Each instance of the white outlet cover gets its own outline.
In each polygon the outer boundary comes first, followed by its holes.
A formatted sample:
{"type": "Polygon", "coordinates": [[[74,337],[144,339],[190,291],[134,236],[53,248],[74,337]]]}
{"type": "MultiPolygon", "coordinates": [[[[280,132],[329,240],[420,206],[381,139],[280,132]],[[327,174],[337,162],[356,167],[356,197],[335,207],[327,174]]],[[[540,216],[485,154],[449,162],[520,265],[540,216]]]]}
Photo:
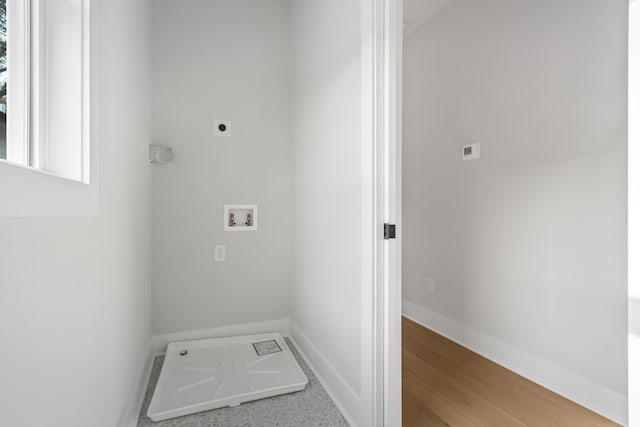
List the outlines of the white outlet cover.
{"type": "Polygon", "coordinates": [[[426,288],[428,293],[435,293],[435,280],[431,278],[427,278],[426,283],[426,288]]]}
{"type": "Polygon", "coordinates": [[[231,120],[215,120],[215,135],[218,136],[231,136],[232,132],[231,120]]]}
{"type": "Polygon", "coordinates": [[[217,262],[224,262],[226,259],[226,246],[222,245],[216,245],[214,249],[214,261],[217,262]]]}

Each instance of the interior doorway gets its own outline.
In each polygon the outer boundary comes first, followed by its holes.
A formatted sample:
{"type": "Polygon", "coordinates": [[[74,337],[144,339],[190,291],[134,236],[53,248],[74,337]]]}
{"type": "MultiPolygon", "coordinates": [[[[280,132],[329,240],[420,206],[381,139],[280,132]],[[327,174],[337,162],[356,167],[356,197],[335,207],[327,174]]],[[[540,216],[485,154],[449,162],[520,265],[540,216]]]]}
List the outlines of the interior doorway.
{"type": "Polygon", "coordinates": [[[627,293],[627,196],[626,192],[627,136],[627,0],[608,2],[587,1],[580,5],[580,20],[575,21],[576,8],[568,4],[550,6],[527,0],[521,2],[453,0],[404,1],[404,44],[402,48],[402,164],[402,315],[442,337],[439,342],[449,339],[591,411],[622,425],[627,423],[627,304],[632,304],[627,293]]]}

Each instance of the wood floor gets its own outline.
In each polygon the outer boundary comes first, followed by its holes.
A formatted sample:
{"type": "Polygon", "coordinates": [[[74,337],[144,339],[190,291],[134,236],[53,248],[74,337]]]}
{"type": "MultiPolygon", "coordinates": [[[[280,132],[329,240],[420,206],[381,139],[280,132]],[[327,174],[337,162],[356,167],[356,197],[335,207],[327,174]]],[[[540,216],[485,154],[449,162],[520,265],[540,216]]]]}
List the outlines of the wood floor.
{"type": "Polygon", "coordinates": [[[474,426],[495,427],[509,426],[572,427],[616,426],[619,425],[534,383],[445,338],[403,317],[403,427],[441,427],[445,426],[458,427],[474,426]]]}

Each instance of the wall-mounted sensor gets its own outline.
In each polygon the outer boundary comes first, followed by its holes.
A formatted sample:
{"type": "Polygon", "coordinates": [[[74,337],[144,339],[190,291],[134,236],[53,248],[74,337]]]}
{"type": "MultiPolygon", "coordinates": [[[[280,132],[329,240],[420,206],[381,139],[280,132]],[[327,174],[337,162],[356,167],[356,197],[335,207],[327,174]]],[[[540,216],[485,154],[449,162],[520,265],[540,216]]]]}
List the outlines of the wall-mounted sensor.
{"type": "Polygon", "coordinates": [[[230,136],[231,134],[231,121],[227,120],[216,120],[215,123],[215,135],[218,136],[230,136]]]}
{"type": "Polygon", "coordinates": [[[471,160],[478,159],[480,156],[480,145],[477,141],[476,143],[466,145],[462,147],[462,156],[463,160],[471,160]]]}

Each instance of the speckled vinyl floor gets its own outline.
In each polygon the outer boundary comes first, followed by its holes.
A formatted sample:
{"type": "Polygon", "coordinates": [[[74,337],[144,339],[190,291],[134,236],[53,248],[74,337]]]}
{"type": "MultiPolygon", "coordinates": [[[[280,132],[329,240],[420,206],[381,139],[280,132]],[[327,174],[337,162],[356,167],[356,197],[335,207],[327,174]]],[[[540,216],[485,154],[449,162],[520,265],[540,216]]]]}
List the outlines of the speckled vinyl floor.
{"type": "Polygon", "coordinates": [[[309,380],[307,387],[302,391],[246,403],[234,408],[223,408],[158,422],[151,421],[146,415],[162,366],[164,356],[159,356],[155,359],[148,387],[137,427],[315,427],[350,427],[345,419],[304,361],[291,341],[287,339],[287,343],[309,380]]]}

